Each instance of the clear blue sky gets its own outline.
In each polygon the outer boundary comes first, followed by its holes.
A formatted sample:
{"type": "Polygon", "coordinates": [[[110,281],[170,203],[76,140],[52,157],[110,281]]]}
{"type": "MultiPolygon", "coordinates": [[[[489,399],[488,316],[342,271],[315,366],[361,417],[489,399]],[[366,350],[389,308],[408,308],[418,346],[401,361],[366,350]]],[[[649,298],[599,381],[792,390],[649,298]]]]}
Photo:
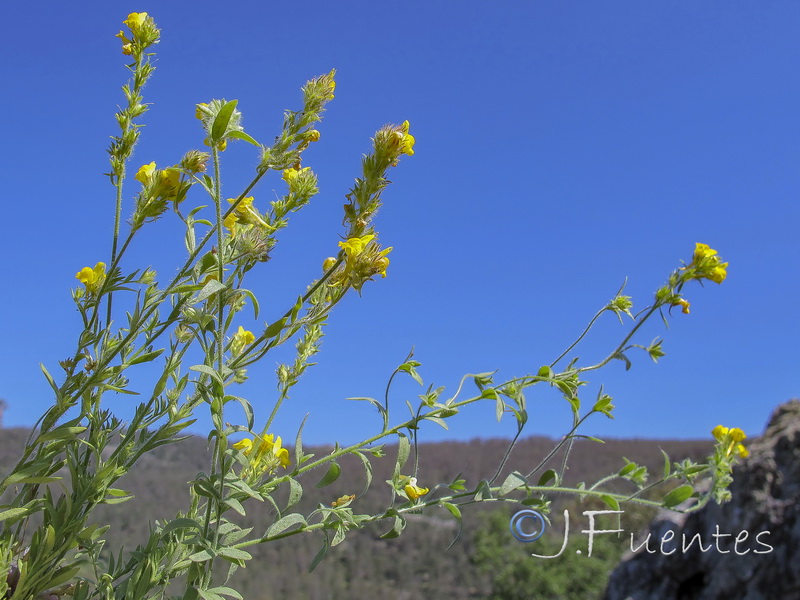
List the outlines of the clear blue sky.
{"type": "MultiPolygon", "coordinates": [[[[343,200],[376,128],[409,119],[417,150],[394,170],[376,225],[384,244],[394,246],[388,278],[366,285],[362,298],[350,296],[333,315],[319,360],[285,407],[275,430],[291,440],[302,416],[309,412],[306,440],[352,442],[373,431],[379,422],[367,404],[344,401],[347,396],[380,395],[388,375],[414,344],[425,381],[454,388],[463,373],[497,370],[508,378],[532,371],[556,357],[627,277],[635,305],[642,308],[680,259],[689,260],[695,241],[709,243],[731,264],[727,282],[687,288],[692,315],[675,314],[668,331],[657,321],[638,340],[642,344],[663,333],[667,355],[658,366],[639,354],[628,373],[619,362],[592,376],[586,403],[603,382],[618,404],[616,421],[597,418],[584,432],[617,437],[706,437],[718,422],[759,434],[774,406],[800,393],[798,358],[800,131],[800,2],[750,2],[428,2],[239,2],[236,9],[209,2],[94,2],[56,10],[34,2],[15,2],[4,10],[2,119],[5,143],[0,144],[5,232],[0,241],[7,276],[2,291],[0,395],[9,402],[5,425],[30,425],[52,399],[37,363],[58,374],[57,361],[71,354],[79,319],[68,295],[78,269],[108,258],[114,202],[105,150],[127,73],[116,34],[129,11],[148,11],[162,28],[156,73],[145,94],[152,105],[132,167],[153,160],[164,167],[203,142],[193,105],[214,98],[238,99],[247,132],[268,143],[278,131],[283,109],[299,107],[299,88],[306,79],[337,68],[338,89],[322,125],[322,140],[307,152],[305,162],[319,174],[321,192],[281,239],[270,262],[253,272],[266,320],[281,314],[337,247],[343,200]]],[[[149,227],[126,263],[130,269],[153,263],[166,280],[183,247],[175,225],[165,219],[149,227]]],[[[422,439],[493,437],[513,434],[512,421],[495,424],[493,404],[478,405],[453,421],[450,433],[433,425],[423,430],[422,439]]],[[[529,394],[530,434],[562,435],[568,419],[567,403],[545,388],[529,394]]],[[[236,195],[258,159],[252,148],[240,142],[225,152],[226,195],[236,195]]],[[[253,369],[246,393],[264,420],[275,397],[273,371],[281,356],[253,369]]],[[[601,357],[623,331],[611,317],[578,353],[587,361],[601,357]]],[[[276,175],[256,188],[256,202],[266,203],[283,185],[276,175]]],[[[125,413],[132,397],[107,395],[109,406],[125,413]]],[[[419,392],[412,384],[398,386],[393,405],[419,392]]]]}

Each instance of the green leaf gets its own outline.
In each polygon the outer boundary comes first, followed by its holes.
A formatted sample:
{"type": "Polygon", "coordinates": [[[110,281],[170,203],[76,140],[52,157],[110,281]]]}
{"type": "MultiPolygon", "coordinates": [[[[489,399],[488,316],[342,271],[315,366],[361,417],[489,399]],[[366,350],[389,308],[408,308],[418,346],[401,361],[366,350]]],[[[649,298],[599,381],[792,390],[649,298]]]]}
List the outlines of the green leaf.
{"type": "Polygon", "coordinates": [[[296,504],[301,498],[303,494],[303,488],[301,484],[294,479],[290,478],[289,481],[290,490],[288,499],[287,504],[284,510],[288,510],[288,509],[296,504]]]}
{"type": "Polygon", "coordinates": [[[433,422],[441,426],[443,429],[448,430],[448,427],[445,421],[438,417],[430,416],[425,419],[433,422]]]}
{"type": "Polygon", "coordinates": [[[308,573],[312,572],[316,567],[320,563],[327,553],[330,547],[327,537],[325,539],[322,546],[315,556],[311,563],[310,562],[308,573]]]}
{"type": "Polygon", "coordinates": [[[284,317],[273,323],[266,328],[264,335],[267,338],[273,338],[280,334],[286,323],[286,318],[284,317]]]}
{"type": "Polygon", "coordinates": [[[247,552],[246,551],[230,547],[225,548],[221,548],[218,550],[218,554],[221,558],[226,559],[232,561],[246,561],[252,559],[252,555],[247,552]]]}
{"type": "Polygon", "coordinates": [[[399,474],[407,461],[410,453],[410,443],[408,437],[402,433],[398,433],[398,451],[395,469],[395,473],[399,474]]]}
{"type": "Polygon", "coordinates": [[[242,505],[237,499],[232,497],[227,497],[223,503],[224,505],[229,507],[236,511],[239,515],[246,516],[246,511],[242,505]]]}
{"type": "Polygon", "coordinates": [[[207,365],[198,364],[189,367],[190,370],[202,373],[207,375],[211,377],[215,381],[221,385],[222,384],[222,380],[219,374],[211,367],[207,365]]]}
{"type": "Polygon", "coordinates": [[[220,282],[214,279],[210,279],[203,287],[189,302],[190,305],[194,305],[207,299],[221,290],[226,289],[226,286],[220,282]]]}
{"type": "Polygon", "coordinates": [[[671,508],[680,504],[692,496],[694,492],[693,486],[687,484],[679,487],[671,491],[665,495],[662,501],[663,505],[667,508],[671,508]]]}
{"type": "Polygon", "coordinates": [[[599,497],[603,502],[613,510],[619,510],[619,504],[617,500],[612,496],[604,494],[599,497]]]}
{"type": "Polygon", "coordinates": [[[399,537],[405,527],[406,523],[405,519],[398,515],[394,517],[394,524],[392,528],[387,532],[380,536],[381,539],[393,539],[399,537]]]}
{"type": "Polygon", "coordinates": [[[479,484],[475,495],[473,500],[480,501],[490,499],[492,498],[492,493],[489,485],[486,480],[482,480],[479,484]]]}
{"type": "Polygon", "coordinates": [[[664,470],[663,479],[669,478],[671,471],[671,462],[669,457],[666,452],[662,448],[660,450],[664,458],[664,470]]]}
{"type": "Polygon", "coordinates": [[[183,529],[194,529],[201,530],[201,525],[195,520],[188,518],[176,518],[168,523],[161,531],[161,535],[164,536],[176,530],[183,529]]]}
{"type": "Polygon", "coordinates": [[[188,559],[193,562],[204,562],[210,560],[214,556],[209,549],[205,549],[189,556],[188,559]]]}
{"type": "Polygon", "coordinates": [[[238,103],[238,100],[231,100],[222,107],[217,114],[211,129],[211,140],[213,144],[220,142],[225,137],[231,117],[238,103]]]}
{"type": "Polygon", "coordinates": [[[296,513],[292,513],[280,519],[271,526],[268,529],[264,537],[268,538],[276,536],[291,527],[299,524],[307,528],[307,523],[303,515],[296,513]]]}
{"type": "Polygon", "coordinates": [[[210,588],[206,591],[213,593],[217,595],[223,595],[230,596],[239,600],[243,600],[242,595],[236,590],[226,586],[217,586],[219,587],[210,588]]]}
{"type": "Polygon", "coordinates": [[[303,462],[304,458],[304,454],[302,444],[302,431],[309,415],[308,412],[303,419],[297,433],[294,451],[295,457],[295,464],[298,468],[303,462]]]}
{"type": "Polygon", "coordinates": [[[365,469],[366,484],[362,495],[366,494],[371,484],[373,476],[373,468],[371,463],[367,457],[360,452],[354,453],[361,459],[365,469]]]}
{"type": "Polygon", "coordinates": [[[500,489],[499,494],[500,496],[504,496],[513,491],[527,484],[526,480],[519,472],[515,471],[507,476],[500,489]]]}
{"type": "Polygon", "coordinates": [[[164,352],[164,348],[158,350],[142,354],[128,361],[127,360],[127,365],[134,365],[152,361],[164,352]]]}
{"type": "Polygon", "coordinates": [[[451,503],[447,502],[441,502],[440,505],[444,507],[457,521],[462,522],[462,515],[460,509],[455,505],[451,503]]]}
{"type": "Polygon", "coordinates": [[[324,487],[332,483],[338,479],[341,472],[341,468],[337,462],[332,461],[326,473],[322,479],[314,487],[320,488],[324,487]]]}
{"type": "Polygon", "coordinates": [[[549,469],[540,476],[538,481],[537,486],[546,486],[552,479],[552,485],[554,486],[558,485],[559,478],[557,472],[553,469],[549,469]]]}
{"type": "Polygon", "coordinates": [[[243,140],[255,146],[260,146],[260,144],[253,138],[249,135],[242,131],[233,131],[228,134],[229,137],[243,140]]]}
{"type": "Polygon", "coordinates": [[[31,509],[24,507],[19,507],[10,509],[0,512],[0,521],[11,519],[15,519],[25,515],[29,513],[31,509]]]}
{"type": "Polygon", "coordinates": [[[501,397],[495,393],[496,409],[496,418],[498,422],[500,422],[505,411],[505,407],[506,407],[505,403],[501,397]]]}
{"type": "Polygon", "coordinates": [[[75,565],[73,566],[65,566],[58,569],[53,573],[53,577],[49,581],[42,589],[49,589],[57,587],[71,580],[80,570],[81,566],[79,565],[75,565]]]}

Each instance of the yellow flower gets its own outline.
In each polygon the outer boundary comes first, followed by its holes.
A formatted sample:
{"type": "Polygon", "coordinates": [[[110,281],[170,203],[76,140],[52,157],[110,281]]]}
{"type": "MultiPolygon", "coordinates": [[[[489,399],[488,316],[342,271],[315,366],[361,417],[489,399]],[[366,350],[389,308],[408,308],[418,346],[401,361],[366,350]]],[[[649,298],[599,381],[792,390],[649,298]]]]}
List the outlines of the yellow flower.
{"type": "Polygon", "coordinates": [[[236,233],[237,225],[237,218],[235,212],[228,215],[223,221],[223,225],[230,230],[230,236],[231,238],[235,237],[236,233]]]}
{"type": "MultiPolygon", "coordinates": [[[[269,227],[257,211],[252,205],[255,197],[250,196],[242,199],[236,207],[234,214],[237,215],[239,221],[253,224],[257,224],[263,227],[269,227]]],[[[232,204],[236,201],[233,197],[226,200],[232,204]]]]}
{"type": "Polygon", "coordinates": [[[713,437],[719,441],[721,441],[728,433],[730,429],[721,425],[717,425],[712,431],[713,437]]]}
{"type": "Polygon", "coordinates": [[[707,276],[707,278],[719,284],[723,282],[727,275],[727,268],[729,263],[725,262],[726,263],[721,263],[714,267],[707,276]]]}
{"type": "Polygon", "coordinates": [[[282,177],[290,186],[300,175],[310,170],[310,167],[305,167],[299,170],[292,167],[284,169],[282,177]]]}
{"type": "Polygon", "coordinates": [[[696,247],[695,249],[693,258],[694,262],[699,262],[704,259],[712,257],[717,255],[717,251],[711,248],[706,244],[700,243],[696,243],[696,247]]]}
{"type": "Polygon", "coordinates": [[[315,142],[319,141],[320,137],[320,132],[317,130],[311,130],[307,133],[306,140],[310,142],[315,142]]]}
{"type": "Polygon", "coordinates": [[[402,143],[402,148],[401,153],[404,153],[410,156],[414,154],[413,147],[415,143],[415,138],[408,133],[410,125],[409,121],[405,120],[401,126],[401,131],[403,136],[402,143]]]}
{"type": "Polygon", "coordinates": [[[390,262],[386,255],[393,250],[392,246],[381,251],[377,259],[373,263],[373,267],[376,273],[381,275],[384,279],[386,276],[386,270],[390,262]]]}
{"type": "Polygon", "coordinates": [[[76,274],[76,278],[85,285],[87,292],[94,294],[97,292],[104,281],[106,276],[105,268],[106,266],[104,262],[98,262],[94,268],[85,267],[76,274]]]}
{"type": "Polygon", "coordinates": [[[725,456],[728,457],[734,455],[744,458],[750,454],[741,442],[746,439],[746,435],[741,428],[728,428],[718,424],[712,431],[714,437],[725,450],[725,456]]]}
{"type": "Polygon", "coordinates": [[[242,451],[245,455],[249,455],[252,450],[253,446],[253,442],[250,438],[245,438],[240,441],[232,445],[234,449],[242,451]]]}
{"type": "Polygon", "coordinates": [[[375,238],[374,234],[370,234],[360,237],[351,238],[345,241],[338,242],[339,246],[344,249],[349,259],[351,259],[360,254],[371,240],[375,238]]]}
{"type": "Polygon", "coordinates": [[[678,298],[671,303],[672,306],[682,306],[682,313],[686,314],[690,314],[690,303],[686,300],[682,298],[678,298]]]}
{"type": "Polygon", "coordinates": [[[746,434],[739,428],[733,428],[728,431],[728,434],[734,442],[740,442],[746,439],[746,434]]]}
{"type": "Polygon", "coordinates": [[[196,105],[196,110],[195,115],[197,119],[202,120],[207,113],[209,107],[207,103],[200,103],[196,105]]]}
{"type": "Polygon", "coordinates": [[[327,257],[323,263],[323,271],[326,272],[330,270],[336,264],[337,260],[335,257],[327,257]]]}
{"type": "Polygon", "coordinates": [[[147,185],[151,180],[156,168],[156,162],[151,162],[151,163],[141,166],[135,175],[135,179],[139,181],[144,185],[147,185]]]}
{"type": "Polygon", "coordinates": [[[159,181],[159,185],[165,196],[170,197],[176,196],[180,188],[180,171],[174,168],[168,168],[158,172],[159,181]]]}
{"type": "Polygon", "coordinates": [[[404,490],[409,499],[413,501],[428,493],[430,489],[417,486],[417,478],[411,477],[408,484],[404,486],[404,490]]]}
{"type": "Polygon", "coordinates": [[[137,29],[141,27],[145,21],[148,15],[145,11],[141,13],[130,13],[127,19],[122,23],[126,25],[135,33],[137,29]]]}
{"type": "Polygon", "coordinates": [[[233,335],[231,343],[231,351],[234,356],[238,356],[241,353],[245,346],[253,344],[256,338],[253,333],[245,329],[241,326],[239,326],[238,331],[233,335]]]}

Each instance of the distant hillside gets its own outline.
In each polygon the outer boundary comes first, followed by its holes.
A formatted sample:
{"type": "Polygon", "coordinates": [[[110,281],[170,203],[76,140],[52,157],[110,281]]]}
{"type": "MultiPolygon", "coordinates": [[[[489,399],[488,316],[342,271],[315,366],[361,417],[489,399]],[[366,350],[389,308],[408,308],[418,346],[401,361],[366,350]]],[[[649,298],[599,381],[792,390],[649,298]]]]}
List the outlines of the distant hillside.
{"type": "MultiPolygon", "coordinates": [[[[255,549],[251,566],[236,573],[239,589],[248,600],[313,600],[377,598],[384,600],[408,598],[484,598],[489,579],[471,564],[474,547],[473,532],[482,522],[475,514],[497,506],[466,507],[463,537],[445,553],[457,530],[451,519],[435,512],[414,517],[400,538],[388,541],[377,539],[390,525],[351,534],[342,544],[334,548],[311,575],[307,567],[320,547],[320,537],[301,535],[255,549]]],[[[118,486],[133,492],[137,498],[121,505],[99,507],[97,517],[113,525],[107,537],[112,548],[123,542],[128,550],[143,540],[153,519],[168,519],[185,506],[187,495],[185,483],[207,469],[209,456],[204,438],[194,437],[177,444],[163,447],[143,460],[118,486]]],[[[601,444],[582,440],[575,443],[567,476],[567,482],[592,481],[620,469],[622,455],[658,471],[664,462],[659,447],[667,451],[673,459],[705,457],[711,450],[711,440],[691,441],[620,439],[601,444]]],[[[491,477],[508,444],[505,439],[420,444],[420,480],[423,485],[451,480],[460,472],[470,485],[482,478],[491,477]]],[[[359,460],[341,461],[342,475],[335,483],[321,490],[313,486],[323,473],[310,473],[302,501],[294,510],[306,513],[345,494],[360,494],[364,487],[364,472],[359,460]]],[[[371,490],[352,504],[357,513],[373,513],[385,509],[390,493],[384,481],[391,476],[396,448],[386,447],[387,457],[373,460],[374,476],[371,490]]],[[[532,469],[556,442],[540,436],[520,440],[505,471],[532,469]]],[[[28,432],[22,429],[0,429],[0,472],[6,472],[19,455],[28,432]]],[[[267,506],[250,506],[247,520],[258,529],[268,522],[267,506]]],[[[304,450],[322,455],[331,448],[308,448],[304,450]]]]}

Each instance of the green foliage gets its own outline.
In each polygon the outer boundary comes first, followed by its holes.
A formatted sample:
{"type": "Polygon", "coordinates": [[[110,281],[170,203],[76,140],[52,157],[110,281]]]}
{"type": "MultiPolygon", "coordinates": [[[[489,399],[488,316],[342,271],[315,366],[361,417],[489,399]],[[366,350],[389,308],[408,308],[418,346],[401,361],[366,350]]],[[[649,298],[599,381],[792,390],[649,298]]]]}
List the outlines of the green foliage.
{"type": "Polygon", "coordinates": [[[659,341],[646,348],[631,341],[650,317],[676,306],[689,310],[680,293],[686,283],[704,278],[721,283],[728,267],[710,247],[698,243],[691,263],[673,271],[650,305],[633,315],[631,299],[619,291],[566,350],[537,372],[495,383],[494,373],[466,374],[453,394],[431,383],[415,402],[406,402],[411,417],[399,419],[390,397],[395,374],[405,373],[424,386],[420,363],[409,354],[391,376],[383,402],[366,398],[381,413],[381,431],[356,444],[307,454],[298,431],[293,457],[272,428],[276,415],[319,351],[327,318],[346,294],[387,273],[389,248],[382,248],[373,224],[391,170],[415,151],[409,123],[380,127],[344,204],[344,232],[336,254],[322,261],[322,273],[254,333],[239,324],[249,303],[257,316],[261,305],[246,285],[252,271],[268,260],[292,214],[305,208],[318,191],[316,174],[301,162],[309,145],[321,138],[316,127],[335,91],[335,70],[310,80],[303,86],[301,108],[285,112],[281,131],[271,145],[261,144],[243,128],[237,101],[218,99],[196,105],[200,133],[208,152],[191,149],[173,165],[158,169],[154,161],[140,166],[132,178],[138,182],[127,232],[121,228],[129,161],[139,137],[139,118],[147,111],[141,92],[154,70],[150,51],[161,33],[147,13],[132,13],[124,23],[130,31],[119,34],[124,54],[132,57],[131,80],[123,89],[128,104],[116,114],[120,130],[108,150],[116,205],[110,257],[76,273],[80,286],[71,294],[83,326],[71,357],[62,361],[58,379],[41,367],[55,398],[27,438],[22,455],[0,482],[0,567],[10,573],[11,600],[29,600],[45,594],[70,595],[77,599],[240,598],[240,592],[228,586],[229,575],[252,560],[257,548],[308,533],[323,541],[318,561],[355,531],[380,526],[386,538],[398,538],[417,517],[435,512],[462,524],[464,506],[487,501],[521,503],[547,511],[553,495],[568,494],[614,507],[627,503],[674,506],[692,497],[694,510],[712,498],[723,499],[733,462],[745,453],[739,429],[717,434],[717,448],[709,463],[668,464],[663,477],[646,486],[647,468],[616,465],[595,483],[565,483],[568,461],[578,441],[600,442],[577,432],[590,417],[613,417],[613,399],[601,389],[592,405],[581,401],[587,374],[619,359],[630,369],[632,349],[642,349],[653,358],[664,354],[659,341]],[[131,497],[117,483],[154,451],[186,441],[186,431],[201,410],[210,414],[208,465],[188,481],[189,501],[173,514],[153,523],[141,545],[129,552],[106,549],[103,522],[92,522],[101,508],[114,509],[131,497]],[[447,419],[484,400],[494,405],[498,421],[510,414],[518,431],[489,471],[467,478],[422,467],[419,434],[423,420],[448,428],[447,419]],[[560,441],[514,470],[507,467],[528,420],[526,393],[534,386],[555,388],[570,405],[573,420],[560,441]],[[183,227],[186,250],[164,281],[151,269],[129,268],[126,256],[142,230],[170,212],[183,227]],[[361,506],[350,488],[309,507],[303,504],[304,492],[313,487],[335,490],[348,469],[362,474],[368,491],[381,450],[375,444],[398,443],[395,465],[382,476],[389,488],[380,506],[361,506]],[[247,369],[290,340],[294,341],[295,359],[276,368],[278,391],[266,420],[232,388],[247,379],[247,369]],[[561,363],[606,312],[632,321],[605,359],[595,364],[561,363]],[[259,155],[252,180],[233,198],[222,198],[223,152],[235,140],[256,145],[259,155]],[[274,173],[281,176],[287,191],[267,205],[249,195],[260,181],[274,173]],[[139,401],[130,422],[122,422],[109,407],[108,392],[139,401]],[[130,375],[147,363],[161,366],[152,388],[132,389],[130,375]],[[265,507],[257,527],[242,527],[239,520],[265,507]],[[710,493],[700,494],[695,485],[701,474],[711,479],[710,493]],[[245,423],[229,423],[230,407],[243,409],[245,423]],[[462,392],[466,380],[474,381],[478,393],[462,392]]]}

